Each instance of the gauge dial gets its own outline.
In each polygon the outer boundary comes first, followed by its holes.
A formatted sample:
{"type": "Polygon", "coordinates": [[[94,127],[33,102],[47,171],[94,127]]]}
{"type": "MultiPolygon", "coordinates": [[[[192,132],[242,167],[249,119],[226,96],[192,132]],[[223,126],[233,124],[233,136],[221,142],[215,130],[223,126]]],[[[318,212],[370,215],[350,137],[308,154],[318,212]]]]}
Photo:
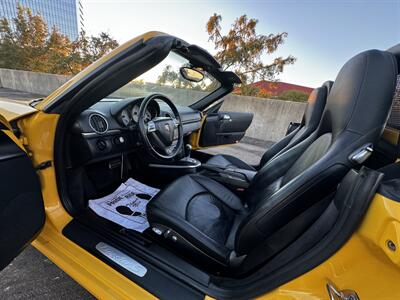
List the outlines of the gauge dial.
{"type": "MultiPolygon", "coordinates": [[[[133,121],[137,123],[139,118],[139,112],[140,108],[139,105],[134,105],[132,108],[131,113],[133,121]]],[[[153,114],[150,108],[151,107],[148,107],[145,113],[144,119],[145,123],[146,123],[152,119],[153,119],[153,114]]]]}
{"type": "Polygon", "coordinates": [[[131,113],[133,121],[136,123],[138,122],[139,114],[139,109],[140,109],[139,105],[134,105],[132,108],[131,113]]]}
{"type": "Polygon", "coordinates": [[[131,121],[130,118],[129,114],[127,110],[123,110],[121,113],[121,120],[124,125],[127,126],[129,125],[131,121]]]}
{"type": "Polygon", "coordinates": [[[152,118],[152,116],[150,112],[148,111],[150,110],[146,110],[144,118],[144,122],[146,123],[150,121],[152,118]]]}

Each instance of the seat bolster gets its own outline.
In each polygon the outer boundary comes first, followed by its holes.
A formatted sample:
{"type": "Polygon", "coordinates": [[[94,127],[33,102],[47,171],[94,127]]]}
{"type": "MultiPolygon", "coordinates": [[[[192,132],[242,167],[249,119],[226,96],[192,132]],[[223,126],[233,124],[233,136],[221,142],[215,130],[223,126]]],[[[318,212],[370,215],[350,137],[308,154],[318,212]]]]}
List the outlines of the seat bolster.
{"type": "Polygon", "coordinates": [[[179,234],[179,235],[185,239],[195,247],[199,249],[206,254],[219,262],[223,262],[227,263],[231,250],[224,245],[217,242],[210,238],[194,226],[185,220],[175,215],[174,212],[156,207],[153,206],[151,209],[151,213],[148,213],[148,220],[151,225],[154,226],[160,225],[168,228],[179,234]]]}
{"type": "Polygon", "coordinates": [[[255,168],[249,165],[243,161],[233,156],[229,155],[216,154],[207,161],[207,164],[214,165],[225,169],[229,167],[237,168],[242,169],[255,171],[255,168]]]}
{"type": "Polygon", "coordinates": [[[279,141],[272,145],[263,155],[260,162],[260,168],[263,166],[271,159],[277,154],[281,152],[286,146],[288,146],[291,141],[304,126],[305,125],[301,125],[283,138],[279,141]]]}
{"type": "Polygon", "coordinates": [[[281,178],[282,178],[294,163],[303,153],[314,140],[316,138],[316,134],[314,133],[304,141],[289,149],[280,155],[275,157],[264,165],[258,172],[252,181],[245,198],[246,203],[252,208],[266,197],[265,191],[269,196],[272,185],[275,191],[279,189],[282,182],[281,178]]]}

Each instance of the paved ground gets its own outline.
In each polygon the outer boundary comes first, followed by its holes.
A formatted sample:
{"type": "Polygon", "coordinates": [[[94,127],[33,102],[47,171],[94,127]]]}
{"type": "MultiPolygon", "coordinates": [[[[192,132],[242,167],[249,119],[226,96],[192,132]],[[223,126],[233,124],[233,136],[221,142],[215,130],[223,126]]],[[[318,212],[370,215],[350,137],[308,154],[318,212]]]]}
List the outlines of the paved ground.
{"type": "Polygon", "coordinates": [[[94,299],[91,295],[67,275],[33,247],[29,246],[26,250],[15,259],[7,268],[0,272],[0,299],[94,299]]]}
{"type": "Polygon", "coordinates": [[[5,88],[0,87],[0,98],[4,98],[18,100],[31,100],[37,98],[42,98],[43,96],[36,94],[25,92],[15,90],[11,89],[5,88]]]}
{"type": "Polygon", "coordinates": [[[251,140],[244,138],[244,142],[239,143],[234,145],[217,147],[208,149],[203,151],[214,155],[217,154],[227,154],[239,158],[247,163],[251,165],[257,165],[260,161],[261,156],[263,155],[265,151],[272,143],[267,141],[257,141],[251,140]]]}
{"type": "MultiPolygon", "coordinates": [[[[30,245],[26,250],[17,257],[7,268],[0,272],[0,299],[93,299],[93,297],[73,280],[65,273],[30,245]]],[[[241,143],[231,146],[207,150],[207,152],[214,154],[219,153],[229,154],[240,158],[251,164],[257,164],[262,154],[270,143],[257,141],[249,141],[253,144],[245,143],[241,143]]],[[[12,99],[27,100],[40,97],[40,96],[8,89],[0,88],[0,97],[12,99]]]]}

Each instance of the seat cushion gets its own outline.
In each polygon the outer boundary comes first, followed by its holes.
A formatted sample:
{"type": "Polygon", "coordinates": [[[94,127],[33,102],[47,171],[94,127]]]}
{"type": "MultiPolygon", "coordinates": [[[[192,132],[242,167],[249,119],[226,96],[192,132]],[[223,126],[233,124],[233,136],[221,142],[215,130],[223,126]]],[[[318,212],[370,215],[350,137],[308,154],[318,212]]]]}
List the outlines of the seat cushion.
{"type": "Polygon", "coordinates": [[[229,155],[225,155],[220,154],[216,155],[215,155],[208,160],[206,164],[215,165],[225,169],[230,167],[233,168],[237,168],[254,171],[256,170],[255,168],[249,165],[243,161],[235,157],[229,155]]]}
{"type": "Polygon", "coordinates": [[[160,229],[158,225],[162,225],[162,231],[172,230],[181,236],[196,248],[200,249],[199,255],[209,256],[220,262],[227,263],[234,246],[234,239],[239,223],[247,214],[247,210],[237,196],[220,184],[204,176],[198,175],[188,175],[178,179],[150,201],[147,207],[147,214],[149,222],[151,226],[160,229]]]}

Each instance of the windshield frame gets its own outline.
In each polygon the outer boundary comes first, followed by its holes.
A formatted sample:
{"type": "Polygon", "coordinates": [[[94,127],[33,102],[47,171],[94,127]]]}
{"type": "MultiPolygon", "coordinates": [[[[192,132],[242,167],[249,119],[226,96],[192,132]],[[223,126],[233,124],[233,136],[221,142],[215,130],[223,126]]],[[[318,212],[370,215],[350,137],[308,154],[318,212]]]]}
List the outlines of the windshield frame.
{"type": "Polygon", "coordinates": [[[145,97],[153,93],[158,93],[166,96],[177,105],[190,107],[212,94],[221,87],[222,83],[205,70],[200,69],[204,75],[204,79],[199,82],[193,82],[184,78],[180,72],[181,67],[192,67],[189,60],[176,51],[171,50],[165,58],[157,64],[110,94],[105,98],[116,98],[120,99],[129,98],[140,98],[145,97]]]}
{"type": "Polygon", "coordinates": [[[46,113],[67,114],[83,111],[135,78],[139,76],[167,56],[170,51],[176,51],[189,60],[194,67],[201,67],[222,83],[219,89],[190,106],[192,109],[200,110],[214,101],[233,90],[233,85],[240,82],[239,77],[232,72],[222,70],[220,65],[211,54],[196,45],[192,45],[176,37],[160,32],[148,32],[133,39],[120,46],[76,75],[36,105],[36,109],[41,110],[46,113]]]}

